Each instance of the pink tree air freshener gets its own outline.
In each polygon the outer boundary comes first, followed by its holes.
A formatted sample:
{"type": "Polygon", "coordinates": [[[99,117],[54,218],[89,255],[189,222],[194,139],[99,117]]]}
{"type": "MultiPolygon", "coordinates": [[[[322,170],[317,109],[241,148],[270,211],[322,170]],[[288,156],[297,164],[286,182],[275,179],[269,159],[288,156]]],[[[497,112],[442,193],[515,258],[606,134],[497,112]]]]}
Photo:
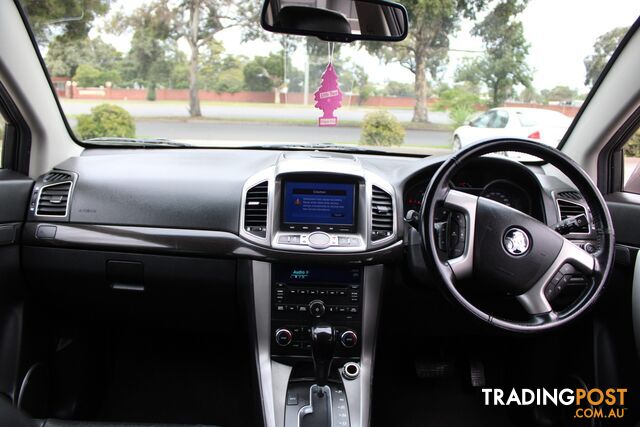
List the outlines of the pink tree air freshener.
{"type": "Polygon", "coordinates": [[[314,93],[314,98],[316,101],[315,107],[321,109],[324,114],[317,120],[320,127],[336,126],[339,120],[332,114],[336,109],[340,108],[343,95],[339,88],[338,77],[331,61],[330,61],[322,75],[321,87],[314,93]]]}

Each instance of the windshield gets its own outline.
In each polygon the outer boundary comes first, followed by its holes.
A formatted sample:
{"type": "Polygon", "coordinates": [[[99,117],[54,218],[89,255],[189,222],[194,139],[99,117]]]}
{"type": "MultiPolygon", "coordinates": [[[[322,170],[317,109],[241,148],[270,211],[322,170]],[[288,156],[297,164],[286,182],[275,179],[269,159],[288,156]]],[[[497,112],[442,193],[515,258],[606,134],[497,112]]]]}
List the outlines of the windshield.
{"type": "MultiPolygon", "coordinates": [[[[409,36],[399,43],[365,42],[333,44],[308,37],[266,33],[259,25],[260,2],[235,0],[200,1],[21,0],[66,117],[76,139],[102,145],[116,142],[118,146],[135,143],[221,147],[281,145],[372,149],[421,155],[448,153],[485,138],[500,136],[530,138],[556,147],[617,45],[640,12],[640,4],[623,0],[609,0],[605,6],[594,2],[537,0],[461,1],[418,0],[400,1],[409,12],[409,36]],[[330,91],[339,91],[341,97],[323,98],[330,91]]],[[[318,0],[299,1],[312,7],[318,0]]]]}

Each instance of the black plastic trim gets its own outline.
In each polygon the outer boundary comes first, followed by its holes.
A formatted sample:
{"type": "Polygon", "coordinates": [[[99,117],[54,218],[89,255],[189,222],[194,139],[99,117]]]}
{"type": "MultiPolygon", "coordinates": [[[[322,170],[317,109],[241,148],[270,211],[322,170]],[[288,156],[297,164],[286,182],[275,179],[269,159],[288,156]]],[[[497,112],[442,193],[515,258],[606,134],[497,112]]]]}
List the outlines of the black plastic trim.
{"type": "MultiPolygon", "coordinates": [[[[349,43],[358,40],[380,41],[380,37],[359,34],[353,35],[349,35],[332,32],[326,32],[303,30],[288,30],[285,33],[306,36],[314,36],[323,41],[349,43]]],[[[401,4],[394,2],[383,0],[359,0],[365,2],[379,4],[401,9],[403,13],[405,33],[400,36],[390,36],[386,37],[385,42],[398,42],[403,40],[407,37],[409,32],[408,13],[405,7],[401,4]]],[[[282,35],[282,32],[276,31],[275,27],[267,24],[266,13],[267,9],[267,5],[270,0],[265,0],[261,13],[260,24],[264,30],[282,35]]]]}
{"type": "Polygon", "coordinates": [[[598,178],[598,188],[604,193],[611,193],[624,190],[624,156],[622,149],[640,125],[640,108],[637,108],[629,118],[614,134],[599,154],[597,162],[598,178]]]}
{"type": "Polygon", "coordinates": [[[31,131],[16,105],[14,103],[4,85],[0,81],[0,109],[5,117],[7,123],[4,135],[1,164],[4,169],[10,169],[23,174],[28,175],[29,171],[29,166],[31,143],[31,131]]]}

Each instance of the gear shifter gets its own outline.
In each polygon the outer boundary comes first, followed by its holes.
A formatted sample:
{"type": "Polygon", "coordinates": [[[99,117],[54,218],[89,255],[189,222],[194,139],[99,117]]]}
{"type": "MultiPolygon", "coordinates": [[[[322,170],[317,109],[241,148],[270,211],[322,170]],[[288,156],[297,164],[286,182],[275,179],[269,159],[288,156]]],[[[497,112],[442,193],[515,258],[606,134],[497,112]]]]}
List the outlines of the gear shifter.
{"type": "Polygon", "coordinates": [[[312,341],[311,346],[317,384],[320,386],[326,386],[328,379],[335,347],[335,333],[334,329],[331,325],[324,323],[315,324],[311,329],[311,337],[312,341]]]}

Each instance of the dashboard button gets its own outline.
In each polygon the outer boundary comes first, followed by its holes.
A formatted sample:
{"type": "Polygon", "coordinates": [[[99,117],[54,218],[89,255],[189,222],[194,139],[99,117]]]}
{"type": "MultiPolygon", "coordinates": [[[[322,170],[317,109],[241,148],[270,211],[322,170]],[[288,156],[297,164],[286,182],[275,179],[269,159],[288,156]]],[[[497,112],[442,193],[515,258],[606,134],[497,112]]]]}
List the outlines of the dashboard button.
{"type": "Polygon", "coordinates": [[[316,317],[320,317],[324,315],[325,313],[325,306],[323,301],[319,300],[314,300],[309,303],[309,311],[312,316],[316,317]]]}
{"type": "Polygon", "coordinates": [[[275,338],[276,342],[278,345],[283,347],[287,346],[291,343],[292,339],[292,333],[287,329],[281,328],[283,329],[278,329],[275,334],[275,338]]]}
{"type": "Polygon", "coordinates": [[[327,233],[321,232],[313,232],[308,237],[308,243],[312,248],[316,248],[321,249],[329,247],[331,243],[331,238],[327,233]]]}
{"type": "Polygon", "coordinates": [[[346,330],[340,337],[340,341],[343,347],[348,348],[352,348],[356,346],[357,344],[358,338],[355,332],[351,330],[346,330]]]}

